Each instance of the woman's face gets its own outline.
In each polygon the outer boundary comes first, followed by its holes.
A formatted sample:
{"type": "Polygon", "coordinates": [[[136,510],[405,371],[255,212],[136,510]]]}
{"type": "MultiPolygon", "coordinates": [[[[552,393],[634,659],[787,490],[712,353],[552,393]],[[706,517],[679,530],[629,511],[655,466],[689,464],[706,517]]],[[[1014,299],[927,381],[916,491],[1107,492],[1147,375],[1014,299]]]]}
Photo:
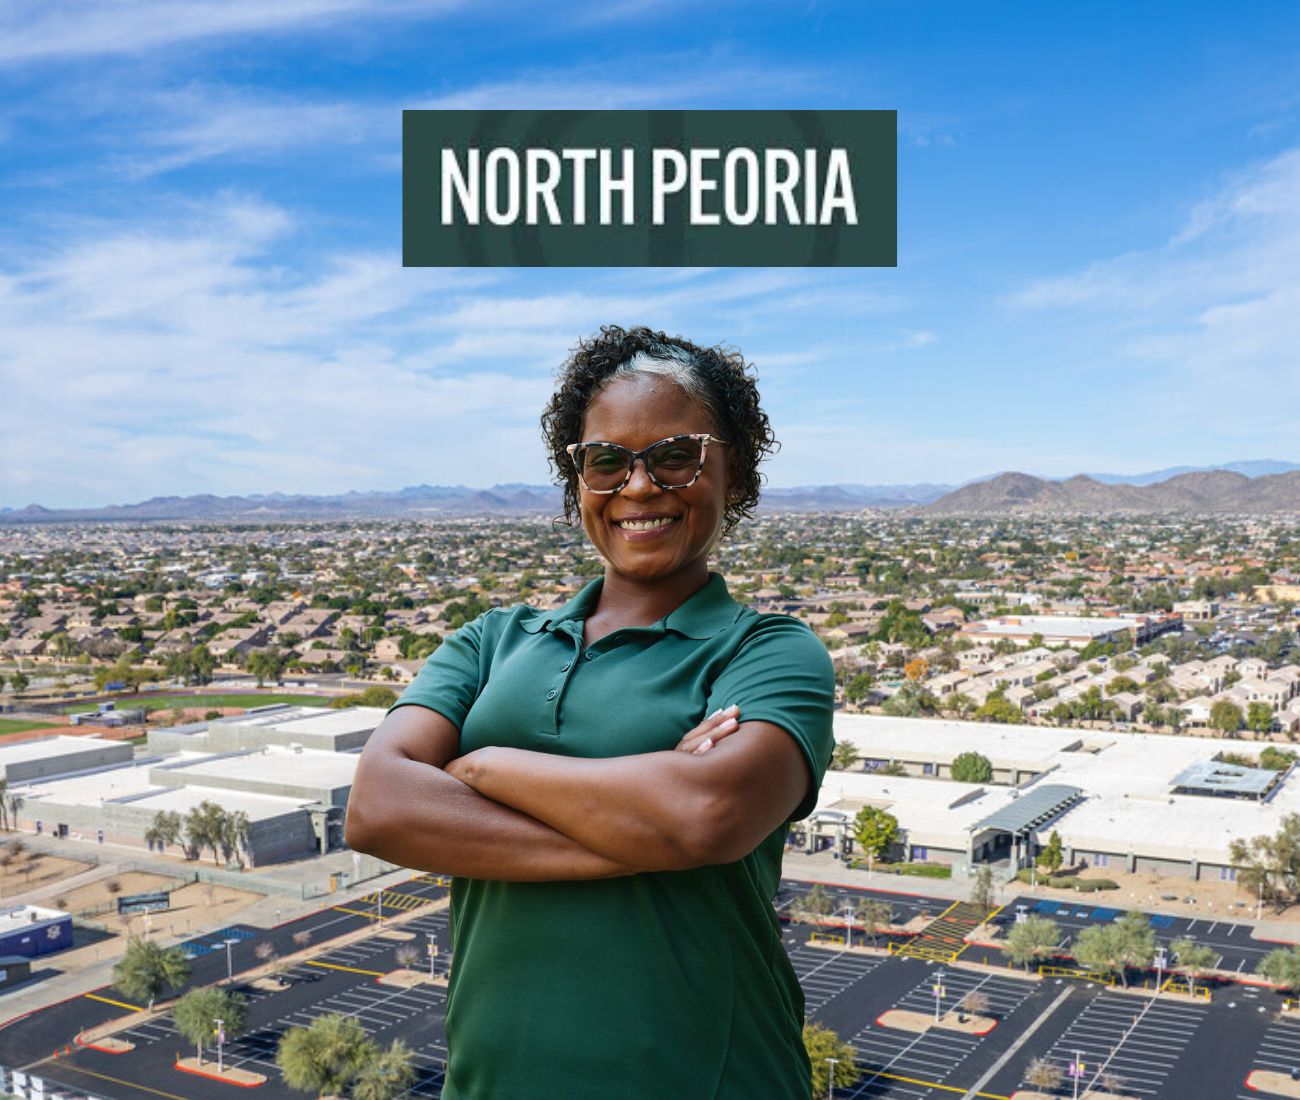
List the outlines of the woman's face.
{"type": "MultiPolygon", "coordinates": [[[[707,555],[721,533],[728,488],[726,447],[710,441],[703,470],[694,484],[682,489],[662,489],[649,478],[642,460],[637,461],[628,484],[613,494],[596,494],[579,487],[581,518],[590,541],[614,571],[638,582],[707,576],[707,555]],[[635,530],[624,525],[629,521],[642,521],[635,530]],[[659,526],[644,527],[644,521],[659,521],[659,526]]],[[[646,374],[616,379],[605,387],[588,406],[583,420],[581,441],[613,442],[636,452],[669,436],[690,433],[719,433],[706,412],[670,378],[646,374]]]]}

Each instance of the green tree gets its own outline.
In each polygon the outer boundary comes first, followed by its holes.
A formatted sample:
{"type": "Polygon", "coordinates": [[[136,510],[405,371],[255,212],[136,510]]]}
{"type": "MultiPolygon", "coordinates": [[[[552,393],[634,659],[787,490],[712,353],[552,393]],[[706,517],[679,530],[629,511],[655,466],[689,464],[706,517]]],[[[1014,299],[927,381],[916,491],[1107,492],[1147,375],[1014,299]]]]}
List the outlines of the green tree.
{"type": "Polygon", "coordinates": [[[1058,925],[1048,918],[1030,914],[1026,919],[1013,925],[1007,935],[1007,954],[1013,963],[1024,966],[1026,970],[1053,954],[1061,937],[1058,925]]]}
{"type": "Polygon", "coordinates": [[[893,918],[892,907],[886,902],[876,898],[860,896],[855,906],[855,918],[859,923],[864,934],[872,939],[873,944],[877,942],[880,932],[888,928],[893,918]]]}
{"type": "Polygon", "coordinates": [[[1265,955],[1258,965],[1258,972],[1269,981],[1289,991],[1300,989],[1300,947],[1293,946],[1288,948],[1277,948],[1265,955]]]}
{"type": "Polygon", "coordinates": [[[9,678],[11,689],[14,695],[20,695],[25,692],[30,683],[28,676],[23,673],[21,669],[17,669],[11,673],[9,678]]]}
{"type": "Polygon", "coordinates": [[[195,1044],[198,1060],[202,1062],[204,1048],[216,1041],[216,1021],[220,1019],[225,1035],[235,1038],[246,1029],[248,1013],[244,998],[238,994],[216,986],[207,986],[190,990],[177,1001],[171,1013],[176,1027],[184,1038],[195,1044]]]}
{"type": "Polygon", "coordinates": [[[798,919],[816,922],[830,915],[834,904],[833,900],[824,886],[816,882],[809,890],[798,898],[793,908],[798,919]]]}
{"type": "Polygon", "coordinates": [[[967,751],[959,754],[953,759],[951,766],[951,776],[953,780],[966,783],[989,783],[993,778],[993,768],[988,758],[975,751],[967,751]]]}
{"type": "Polygon", "coordinates": [[[991,910],[996,907],[995,886],[991,867],[986,863],[980,865],[976,873],[971,893],[971,902],[987,910],[991,910]]]}
{"type": "Polygon", "coordinates": [[[1126,986],[1123,933],[1113,923],[1091,925],[1080,931],[1074,942],[1074,957],[1082,967],[1108,977],[1121,976],[1126,986]]]}
{"type": "Polygon", "coordinates": [[[276,1056],[276,1062],[290,1088],[316,1093],[342,1094],[376,1056],[376,1047],[355,1017],[330,1014],[314,1019],[308,1027],[290,1027],[280,1039],[276,1056]]]}
{"type": "Polygon", "coordinates": [[[1218,953],[1208,945],[1184,938],[1173,942],[1171,949],[1178,967],[1187,977],[1190,991],[1194,994],[1197,980],[1211,971],[1218,959],[1218,953]]]}
{"type": "Polygon", "coordinates": [[[885,810],[870,806],[863,806],[854,818],[853,833],[854,838],[863,851],[877,859],[882,859],[898,836],[899,825],[896,817],[885,810]]]}
{"type": "Polygon", "coordinates": [[[1050,834],[1048,844],[1039,854],[1036,861],[1038,865],[1053,874],[1061,867],[1064,861],[1063,845],[1058,832],[1054,829],[1050,834]]]}
{"type": "Polygon", "coordinates": [[[1268,733],[1272,731],[1274,722],[1273,709],[1268,703],[1256,701],[1248,704],[1245,720],[1247,728],[1256,733],[1268,733]]]}
{"type": "Polygon", "coordinates": [[[914,681],[907,680],[883,703],[882,709],[885,714],[897,717],[917,717],[936,714],[938,710],[938,702],[934,695],[914,681]]]}
{"type": "Polygon", "coordinates": [[[1124,692],[1131,693],[1139,691],[1139,684],[1131,678],[1126,676],[1121,675],[1113,678],[1106,686],[1105,690],[1107,695],[1115,695],[1124,692]]]}
{"type": "Polygon", "coordinates": [[[860,672],[847,681],[845,685],[845,698],[847,702],[856,706],[861,704],[869,698],[874,682],[874,678],[870,673],[860,672]]]}
{"type": "Polygon", "coordinates": [[[850,740],[845,739],[837,742],[833,751],[831,765],[835,770],[848,770],[859,760],[859,752],[850,740]]]}
{"type": "Polygon", "coordinates": [[[404,1095],[414,1082],[416,1074],[411,1047],[398,1038],[385,1050],[377,1052],[358,1073],[351,1091],[352,1100],[393,1100],[404,1095]]]}
{"type": "Polygon", "coordinates": [[[1228,736],[1235,736],[1242,727],[1244,719],[1241,709],[1235,704],[1227,700],[1219,700],[1212,705],[1208,724],[1213,728],[1222,732],[1228,736]]]}
{"type": "Polygon", "coordinates": [[[278,681],[283,671],[287,658],[278,648],[269,647],[250,651],[244,662],[245,669],[256,678],[257,688],[262,688],[267,680],[278,681]]]}
{"type": "Polygon", "coordinates": [[[221,851],[229,835],[225,812],[220,805],[205,799],[189,811],[184,820],[184,831],[186,842],[197,858],[206,847],[212,850],[214,863],[219,865],[221,851]]]}
{"type": "Polygon", "coordinates": [[[1271,835],[1258,835],[1248,840],[1238,838],[1231,841],[1229,849],[1230,858],[1237,871],[1236,881],[1239,888],[1274,905],[1281,912],[1293,897],[1300,878],[1300,814],[1288,813],[1281,818],[1277,832],[1271,835]]]}
{"type": "Polygon", "coordinates": [[[1259,754],[1258,763],[1260,767],[1276,771],[1282,771],[1288,768],[1297,759],[1294,751],[1280,749],[1272,745],[1268,745],[1259,754]]]}
{"type": "Polygon", "coordinates": [[[812,1068],[812,1084],[810,1100],[820,1100],[830,1092],[832,1068],[834,1072],[834,1088],[839,1089],[849,1089],[859,1081],[862,1074],[856,1062],[856,1052],[854,1047],[843,1039],[833,1030],[815,1021],[807,1020],[803,1027],[803,1040],[812,1068]]]}
{"type": "Polygon", "coordinates": [[[190,972],[189,961],[179,947],[163,947],[154,941],[132,937],[128,940],[123,957],[113,968],[113,985],[130,1000],[146,1001],[151,1010],[158,995],[167,989],[177,989],[188,980],[190,972]]]}
{"type": "Polygon", "coordinates": [[[357,706],[362,707],[376,707],[386,709],[392,706],[397,700],[397,695],[392,689],[377,685],[373,685],[358,693],[346,695],[335,699],[328,704],[333,708],[340,709],[357,706]]]}
{"type": "Polygon", "coordinates": [[[974,718],[979,721],[1007,724],[1024,724],[1024,715],[1020,708],[1009,701],[1001,691],[994,691],[988,695],[985,701],[974,713],[974,718]]]}
{"type": "Polygon", "coordinates": [[[154,816],[149,827],[144,831],[144,838],[149,845],[165,850],[166,845],[177,843],[181,840],[183,829],[183,822],[179,813],[174,811],[157,811],[154,816]]]}

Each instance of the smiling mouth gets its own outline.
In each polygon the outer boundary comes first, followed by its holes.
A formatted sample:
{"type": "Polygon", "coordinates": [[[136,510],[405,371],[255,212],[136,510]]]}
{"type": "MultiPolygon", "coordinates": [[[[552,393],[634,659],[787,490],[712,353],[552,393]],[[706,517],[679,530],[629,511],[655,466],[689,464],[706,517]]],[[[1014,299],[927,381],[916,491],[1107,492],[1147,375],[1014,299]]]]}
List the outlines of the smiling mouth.
{"type": "Polygon", "coordinates": [[[653,518],[642,519],[614,520],[614,526],[626,531],[644,531],[660,529],[669,526],[677,521],[677,517],[669,516],[664,516],[653,518]]]}

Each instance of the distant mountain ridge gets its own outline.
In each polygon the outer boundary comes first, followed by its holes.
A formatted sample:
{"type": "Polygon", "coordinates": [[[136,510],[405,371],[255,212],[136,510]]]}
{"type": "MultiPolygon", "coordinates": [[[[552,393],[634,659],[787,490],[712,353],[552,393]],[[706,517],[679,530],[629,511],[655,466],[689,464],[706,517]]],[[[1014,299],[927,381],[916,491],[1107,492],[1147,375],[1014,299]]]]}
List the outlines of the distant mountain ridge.
{"type": "MultiPolygon", "coordinates": [[[[1206,469],[1183,468],[1136,475],[1082,474],[1064,479],[1049,479],[1016,472],[986,476],[958,486],[931,483],[870,485],[844,484],[764,489],[761,509],[778,512],[851,511],[865,509],[914,510],[922,514],[1065,514],[1213,512],[1266,513],[1300,511],[1300,464],[1254,459],[1206,469]]],[[[251,522],[476,515],[560,515],[563,506],[560,490],[555,486],[511,483],[476,489],[463,486],[415,485],[392,491],[353,491],[330,495],[272,493],[225,496],[206,494],[155,497],[141,502],[91,508],[51,509],[35,503],[19,509],[0,507],[0,524],[127,521],[200,521],[251,522]]]]}
{"type": "Polygon", "coordinates": [[[1017,515],[1182,514],[1190,513],[1243,514],[1300,513],[1300,469],[1252,478],[1237,472],[1222,470],[1181,474],[1150,485],[1106,484],[1083,474],[1059,482],[1012,472],[965,486],[920,509],[926,515],[1017,515]]]}

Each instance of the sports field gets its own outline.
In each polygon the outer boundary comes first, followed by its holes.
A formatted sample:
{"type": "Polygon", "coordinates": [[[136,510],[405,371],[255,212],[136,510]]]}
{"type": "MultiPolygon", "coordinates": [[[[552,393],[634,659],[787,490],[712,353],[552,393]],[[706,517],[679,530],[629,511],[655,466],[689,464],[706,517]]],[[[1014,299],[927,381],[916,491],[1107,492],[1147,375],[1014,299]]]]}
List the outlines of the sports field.
{"type": "MultiPolygon", "coordinates": [[[[292,704],[308,706],[326,706],[332,701],[329,697],[309,695],[260,693],[207,694],[183,695],[156,695],[144,694],[118,697],[116,702],[125,709],[142,707],[147,711],[181,708],[188,709],[203,709],[250,708],[275,704],[292,704]]],[[[75,704],[62,709],[62,713],[69,714],[92,712],[97,708],[95,704],[75,704]]]]}

